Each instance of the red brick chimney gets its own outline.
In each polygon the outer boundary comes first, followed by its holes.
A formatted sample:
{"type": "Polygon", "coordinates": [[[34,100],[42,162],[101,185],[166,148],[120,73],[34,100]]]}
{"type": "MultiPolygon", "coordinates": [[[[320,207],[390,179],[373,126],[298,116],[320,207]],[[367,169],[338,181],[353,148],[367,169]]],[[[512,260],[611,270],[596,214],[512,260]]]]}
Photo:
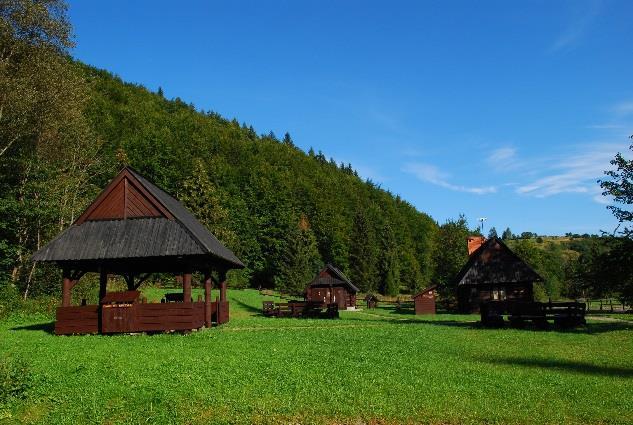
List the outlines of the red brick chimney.
{"type": "Polygon", "coordinates": [[[480,247],[486,240],[486,238],[482,236],[470,236],[467,238],[468,250],[468,254],[470,255],[480,247]]]}

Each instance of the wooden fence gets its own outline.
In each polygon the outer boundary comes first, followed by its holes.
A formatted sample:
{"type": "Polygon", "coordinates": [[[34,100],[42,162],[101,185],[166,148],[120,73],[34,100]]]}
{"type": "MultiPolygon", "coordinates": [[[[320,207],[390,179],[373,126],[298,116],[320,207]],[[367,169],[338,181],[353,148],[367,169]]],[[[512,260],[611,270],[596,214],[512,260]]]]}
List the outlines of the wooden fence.
{"type": "Polygon", "coordinates": [[[587,310],[594,312],[624,312],[633,310],[633,306],[626,304],[620,300],[615,299],[611,298],[604,299],[586,300],[587,310]]]}

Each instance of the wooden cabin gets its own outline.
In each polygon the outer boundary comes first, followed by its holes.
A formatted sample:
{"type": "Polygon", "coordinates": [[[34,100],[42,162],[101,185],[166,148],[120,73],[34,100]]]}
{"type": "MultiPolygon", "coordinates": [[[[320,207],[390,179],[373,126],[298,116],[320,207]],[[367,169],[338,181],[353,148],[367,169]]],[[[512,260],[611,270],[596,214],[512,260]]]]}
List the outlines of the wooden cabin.
{"type": "Polygon", "coordinates": [[[241,261],[198,221],[182,204],[129,167],[125,167],[71,226],[33,255],[33,261],[56,263],[62,270],[62,306],[57,308],[55,330],[57,334],[131,332],[150,331],[189,330],[217,323],[225,323],[229,317],[229,308],[226,296],[226,272],[231,269],[244,267],[241,261]],[[167,273],[177,276],[182,285],[182,295],[177,302],[151,304],[140,302],[137,289],[153,273],[167,273]],[[98,273],[100,277],[99,305],[71,306],[72,289],[85,273],[98,273]],[[192,272],[202,273],[205,292],[204,301],[193,302],[191,296],[192,272]],[[128,287],[128,292],[107,294],[107,275],[118,275],[124,278],[128,287]],[[220,299],[211,300],[211,289],[214,281],[220,289],[220,299]]]}
{"type": "Polygon", "coordinates": [[[358,289],[339,269],[328,263],[324,269],[320,271],[313,281],[307,287],[305,293],[305,300],[309,302],[330,304],[334,303],[338,304],[339,309],[355,308],[358,289]]]}
{"type": "Polygon", "coordinates": [[[468,239],[469,259],[456,277],[457,294],[459,310],[465,313],[478,312],[482,302],[489,301],[501,301],[510,300],[533,301],[533,283],[544,279],[499,239],[495,237],[488,240],[482,237],[472,237],[468,239]]]}
{"type": "Polygon", "coordinates": [[[413,296],[415,308],[415,315],[436,314],[436,309],[435,300],[437,291],[436,290],[436,285],[424,289],[413,296]]]}

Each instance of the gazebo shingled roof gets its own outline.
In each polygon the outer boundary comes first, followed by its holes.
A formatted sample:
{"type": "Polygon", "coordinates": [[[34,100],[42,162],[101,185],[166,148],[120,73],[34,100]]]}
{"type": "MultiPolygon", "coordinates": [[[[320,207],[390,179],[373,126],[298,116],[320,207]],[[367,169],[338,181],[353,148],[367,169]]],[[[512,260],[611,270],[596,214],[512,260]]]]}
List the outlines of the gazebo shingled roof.
{"type": "Polygon", "coordinates": [[[126,166],[102,192],[97,198],[73,224],[44,247],[35,253],[32,258],[36,261],[76,264],[81,263],[84,269],[93,269],[88,265],[108,262],[112,266],[122,262],[133,264],[138,269],[151,268],[159,270],[140,270],[145,271],[168,271],[170,260],[182,262],[184,256],[193,268],[202,269],[212,264],[227,269],[244,267],[243,263],[194,217],[181,203],[130,168],[126,166]]]}

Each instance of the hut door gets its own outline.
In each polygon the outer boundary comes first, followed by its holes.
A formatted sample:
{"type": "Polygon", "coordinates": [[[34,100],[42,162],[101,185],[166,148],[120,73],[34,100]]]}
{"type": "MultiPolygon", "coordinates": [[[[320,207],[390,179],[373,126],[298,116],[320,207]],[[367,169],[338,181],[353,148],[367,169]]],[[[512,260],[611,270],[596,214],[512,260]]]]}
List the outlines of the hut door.
{"type": "Polygon", "coordinates": [[[346,309],[347,305],[347,295],[346,291],[342,288],[335,288],[334,291],[336,297],[336,301],[335,301],[338,305],[339,309],[346,309]]]}

